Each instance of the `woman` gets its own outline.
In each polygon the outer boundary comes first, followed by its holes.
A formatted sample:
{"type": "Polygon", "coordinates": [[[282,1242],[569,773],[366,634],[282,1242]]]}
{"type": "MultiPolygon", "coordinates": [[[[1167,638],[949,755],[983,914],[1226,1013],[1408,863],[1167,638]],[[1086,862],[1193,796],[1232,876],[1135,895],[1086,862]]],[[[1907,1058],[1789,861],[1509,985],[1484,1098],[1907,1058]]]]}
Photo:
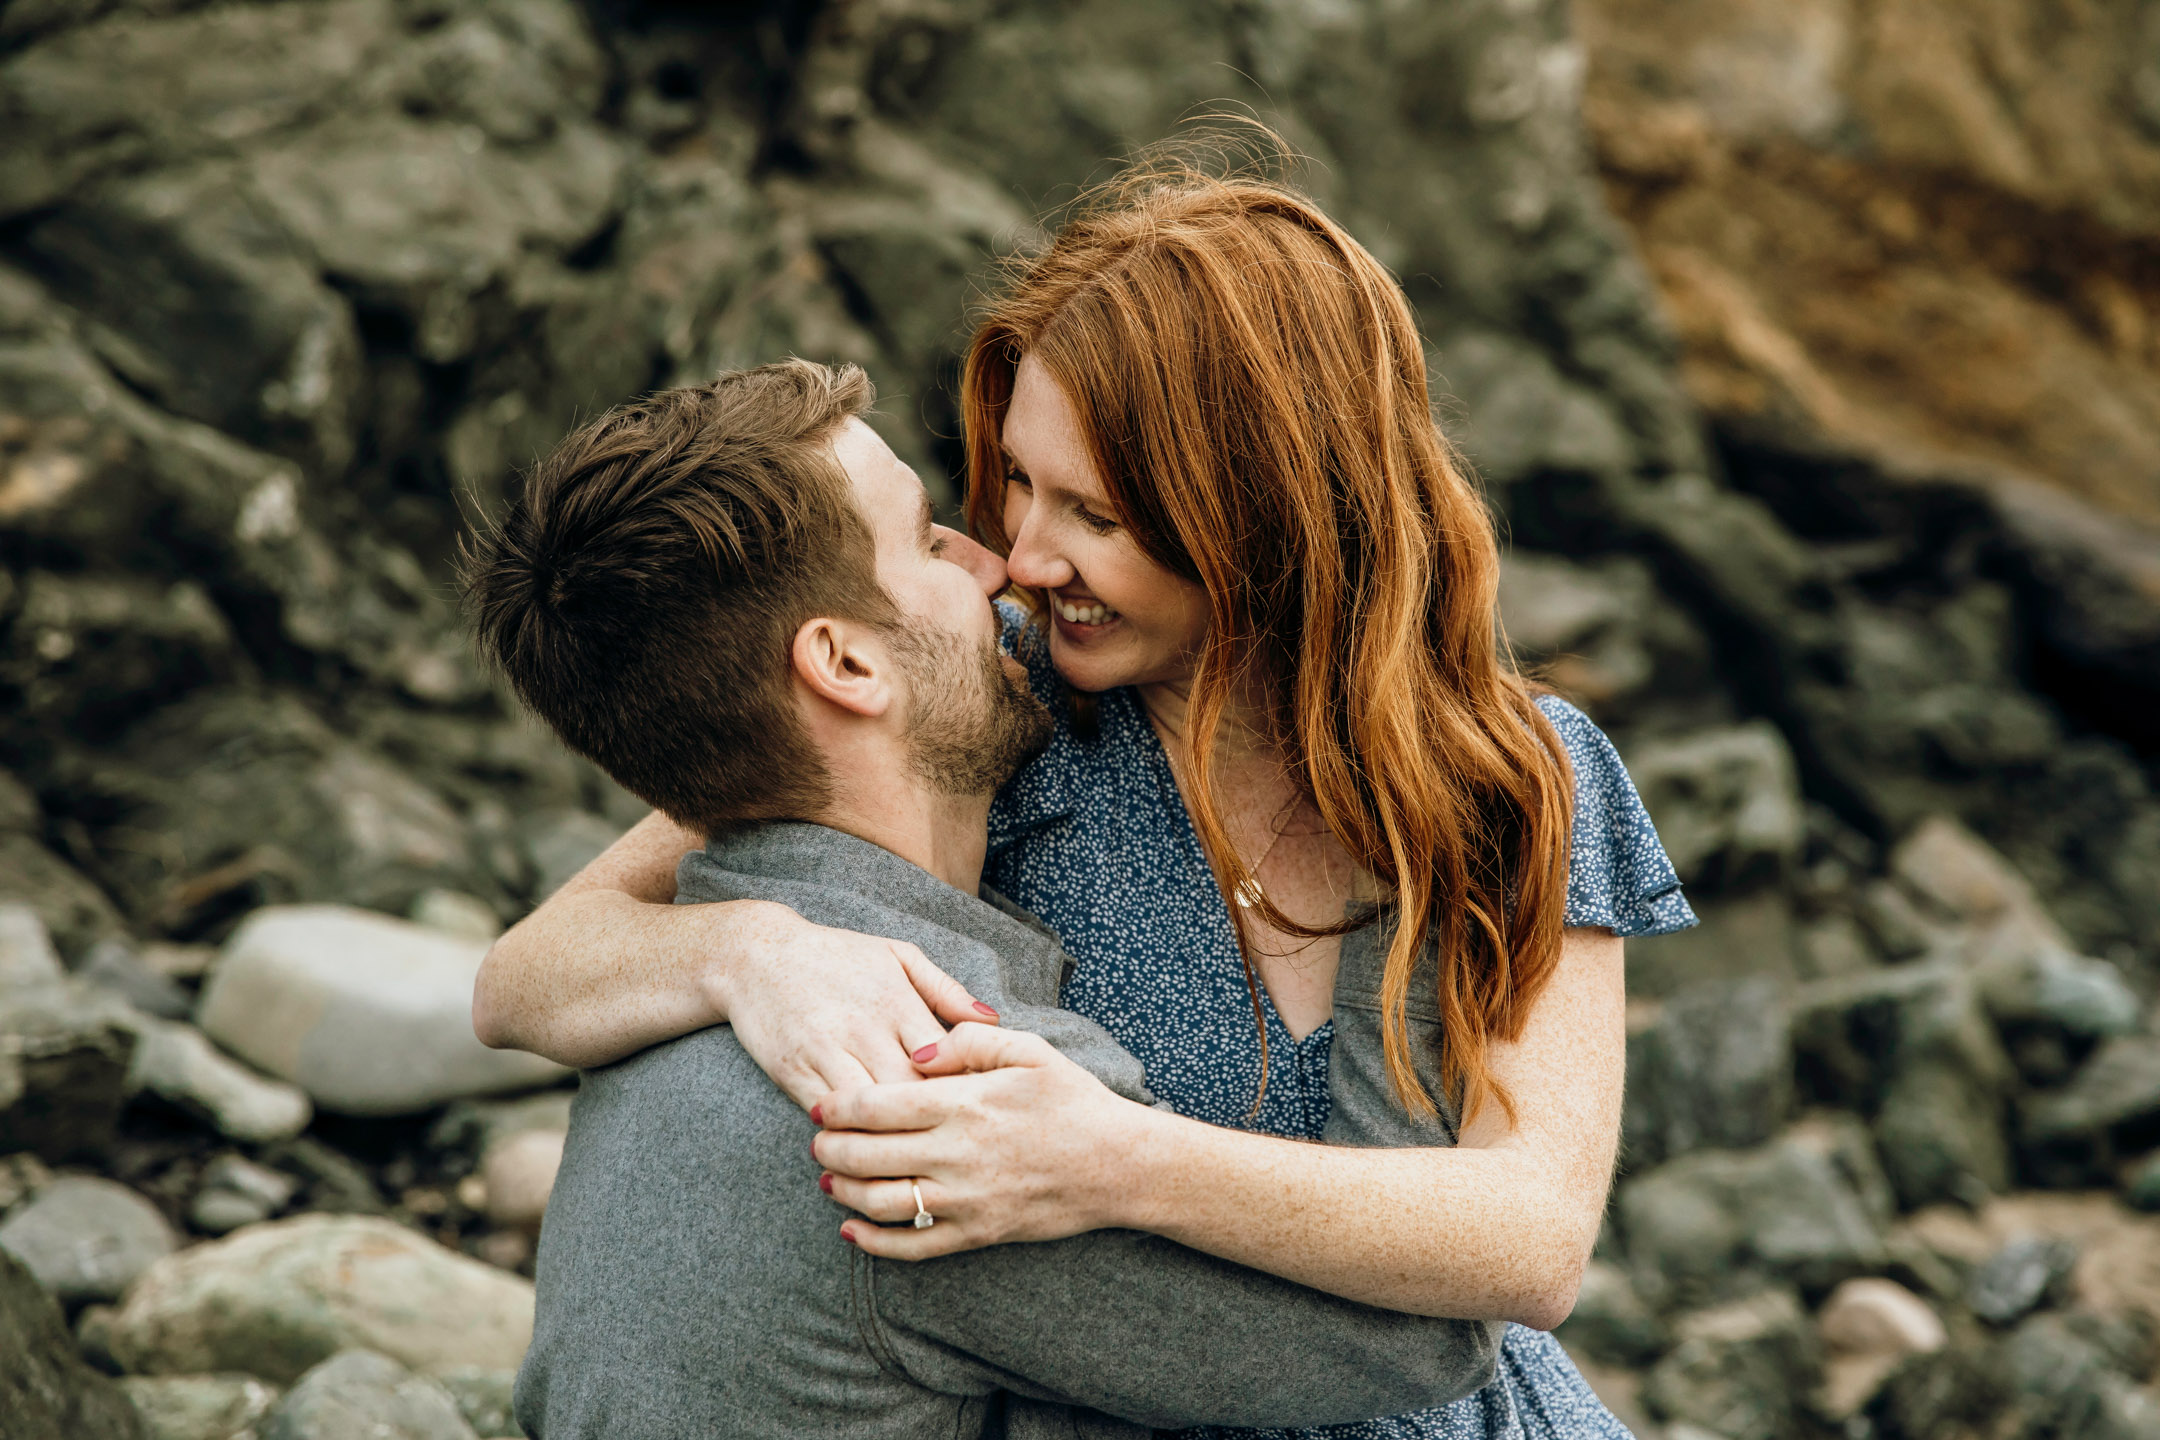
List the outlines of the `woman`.
{"type": "Polygon", "coordinates": [[[1035,601],[1048,643],[1021,647],[1060,724],[1052,749],[999,796],[987,879],[1052,924],[1078,962],[1064,998],[1131,1047],[1181,1119],[1100,1106],[985,1025],[944,1032],[972,1003],[903,946],[815,928],[775,908],[667,910],[673,859],[699,840],[648,820],[496,947],[475,1000],[482,1035],[588,1065],[721,1018],[825,1127],[816,1146],[836,1198],[873,1220],[898,1223],[915,1212],[911,1175],[939,1223],[925,1231],[848,1220],[842,1233],[873,1253],[906,1257],[1113,1225],[1141,1228],[1356,1300],[1417,1313],[1512,1320],[1495,1386],[1451,1409],[1344,1429],[1370,1435],[1619,1430],[1544,1329],[1566,1316],[1598,1227],[1615,1148],[1623,1057],[1621,939],[1693,922],[1610,744],[1564,703],[1534,697],[1494,649],[1497,552],[1489,518],[1431,422],[1421,350],[1407,303],[1377,262],[1307,201],[1279,187],[1150,165],[1095,199],[996,305],[973,345],[964,381],[972,526],[1035,601]],[[1326,1120],[1331,1001],[1342,939],[1377,916],[1387,949],[1379,993],[1390,1077],[1403,1104],[1439,1116],[1432,1148],[1384,1151],[1309,1146],[1326,1120]],[[866,1087],[915,1074],[902,1046],[930,1073],[983,1069],[933,1086],[866,1087]]]}

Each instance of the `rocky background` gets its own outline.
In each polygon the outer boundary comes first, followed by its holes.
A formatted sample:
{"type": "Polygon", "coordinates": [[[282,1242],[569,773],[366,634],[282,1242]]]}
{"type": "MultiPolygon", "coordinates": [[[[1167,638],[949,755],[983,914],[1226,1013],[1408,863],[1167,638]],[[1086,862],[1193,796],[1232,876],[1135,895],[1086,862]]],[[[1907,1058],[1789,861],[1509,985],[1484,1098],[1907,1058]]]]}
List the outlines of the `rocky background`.
{"type": "Polygon", "coordinates": [[[1224,101],[1253,108],[1312,159],[1303,180],[1402,276],[1427,326],[1445,412],[1513,536],[1504,599],[1510,642],[1619,740],[1706,924],[1634,947],[1625,1168],[1599,1258],[1563,1337],[1638,1434],[1688,1440],[2160,1437],[2152,1380],[2160,1311],[2160,798],[2160,6],[2146,0],[1489,0],[1407,6],[1371,0],[843,0],[715,6],[633,0],[0,0],[0,1437],[499,1437],[530,1320],[529,1262],[569,1099],[552,1067],[472,1042],[464,1009],[485,942],[637,817],[626,797],[523,722],[467,655],[448,576],[459,530],[568,425],[629,394],[787,352],[861,361],[881,383],[886,434],[953,501],[953,374],[967,306],[1006,254],[1110,160],[1224,101]]]}

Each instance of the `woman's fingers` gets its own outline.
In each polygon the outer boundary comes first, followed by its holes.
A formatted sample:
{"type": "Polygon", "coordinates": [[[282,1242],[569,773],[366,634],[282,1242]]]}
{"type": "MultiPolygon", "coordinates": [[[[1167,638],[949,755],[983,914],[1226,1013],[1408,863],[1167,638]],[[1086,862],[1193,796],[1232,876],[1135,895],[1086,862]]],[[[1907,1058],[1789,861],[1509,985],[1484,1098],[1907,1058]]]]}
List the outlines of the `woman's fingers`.
{"type": "Polygon", "coordinates": [[[877,1134],[855,1131],[821,1131],[812,1141],[812,1155],[823,1168],[837,1175],[868,1179],[920,1176],[938,1168],[948,1147],[934,1139],[929,1131],[912,1131],[893,1134],[877,1134]]]}
{"type": "Polygon", "coordinates": [[[908,1225],[876,1225],[860,1219],[852,1219],[840,1228],[843,1238],[867,1253],[881,1258],[905,1261],[918,1261],[979,1247],[988,1242],[971,1236],[961,1227],[941,1222],[931,1227],[918,1229],[908,1225]]]}
{"type": "Polygon", "coordinates": [[[900,1085],[876,1085],[837,1091],[820,1099],[812,1116],[828,1132],[887,1132],[930,1130],[955,1114],[966,1098],[950,1085],[913,1081],[900,1085]]]}
{"type": "MultiPolygon", "coordinates": [[[[916,1212],[913,1188],[909,1179],[884,1179],[864,1180],[833,1173],[824,1185],[826,1192],[838,1203],[873,1221],[883,1224],[911,1223],[916,1212]]],[[[936,1216],[937,1192],[934,1183],[917,1181],[923,1188],[925,1209],[936,1216]]]]}
{"type": "MultiPolygon", "coordinates": [[[[932,1014],[946,1025],[957,1025],[965,1022],[997,1024],[1000,1018],[997,1011],[981,1001],[927,957],[913,944],[894,941],[893,949],[909,979],[932,1014]]],[[[932,1043],[940,1037],[931,1037],[923,1043],[932,1043]]],[[[915,1046],[910,1053],[922,1047],[915,1046]]]]}
{"type": "Polygon", "coordinates": [[[958,1024],[927,1059],[916,1051],[915,1069],[924,1076],[950,1076],[966,1072],[980,1072],[1012,1066],[1054,1064],[1056,1049],[1038,1035],[978,1024],[958,1024]]]}

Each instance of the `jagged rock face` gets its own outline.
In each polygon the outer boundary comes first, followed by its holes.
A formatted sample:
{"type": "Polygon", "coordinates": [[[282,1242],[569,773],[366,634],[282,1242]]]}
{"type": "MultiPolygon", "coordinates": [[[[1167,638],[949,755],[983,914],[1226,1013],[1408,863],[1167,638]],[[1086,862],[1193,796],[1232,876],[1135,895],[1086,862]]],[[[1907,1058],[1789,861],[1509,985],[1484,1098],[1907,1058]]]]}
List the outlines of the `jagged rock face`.
{"type": "Polygon", "coordinates": [[[2090,852],[2132,853],[2142,875],[2159,863],[2149,783],[2101,734],[2153,752],[2160,658],[2160,356],[2155,332],[2160,144],[2154,52],[2160,13],[2134,3],[2063,10],[2024,1],[1848,0],[1728,4],[1587,0],[1577,17],[1590,60],[1585,110],[1608,196],[1637,239],[1683,347],[1679,374],[1712,421],[1726,475],[1817,548],[1819,583],[1840,594],[1835,613],[1768,622],[1797,644],[1757,686],[1801,744],[1817,790],[1897,831],[1929,807],[1963,812],[2051,888],[2087,891],[2062,908],[2085,941],[2123,940],[2150,922],[2139,881],[2090,852]],[[2119,931],[2101,912],[2126,909],[2139,921],[2119,931]],[[2075,811],[2087,840],[2055,823],[2075,811]]]}

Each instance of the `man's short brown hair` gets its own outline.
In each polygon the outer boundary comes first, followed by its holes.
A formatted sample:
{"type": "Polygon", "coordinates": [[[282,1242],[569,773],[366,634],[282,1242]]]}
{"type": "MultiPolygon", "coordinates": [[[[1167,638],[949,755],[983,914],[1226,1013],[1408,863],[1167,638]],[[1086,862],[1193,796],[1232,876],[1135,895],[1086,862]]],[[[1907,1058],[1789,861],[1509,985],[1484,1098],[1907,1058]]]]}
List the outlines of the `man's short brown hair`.
{"type": "Polygon", "coordinates": [[[503,519],[467,546],[464,572],[482,654],[501,668],[522,701],[627,789],[686,826],[709,835],[754,820],[817,817],[828,796],[827,774],[793,707],[790,645],[801,624],[820,615],[890,624],[894,606],[876,579],[874,543],[831,446],[836,428],[871,405],[875,390],[859,367],[789,360],[627,403],[575,431],[531,471],[503,519]]]}

